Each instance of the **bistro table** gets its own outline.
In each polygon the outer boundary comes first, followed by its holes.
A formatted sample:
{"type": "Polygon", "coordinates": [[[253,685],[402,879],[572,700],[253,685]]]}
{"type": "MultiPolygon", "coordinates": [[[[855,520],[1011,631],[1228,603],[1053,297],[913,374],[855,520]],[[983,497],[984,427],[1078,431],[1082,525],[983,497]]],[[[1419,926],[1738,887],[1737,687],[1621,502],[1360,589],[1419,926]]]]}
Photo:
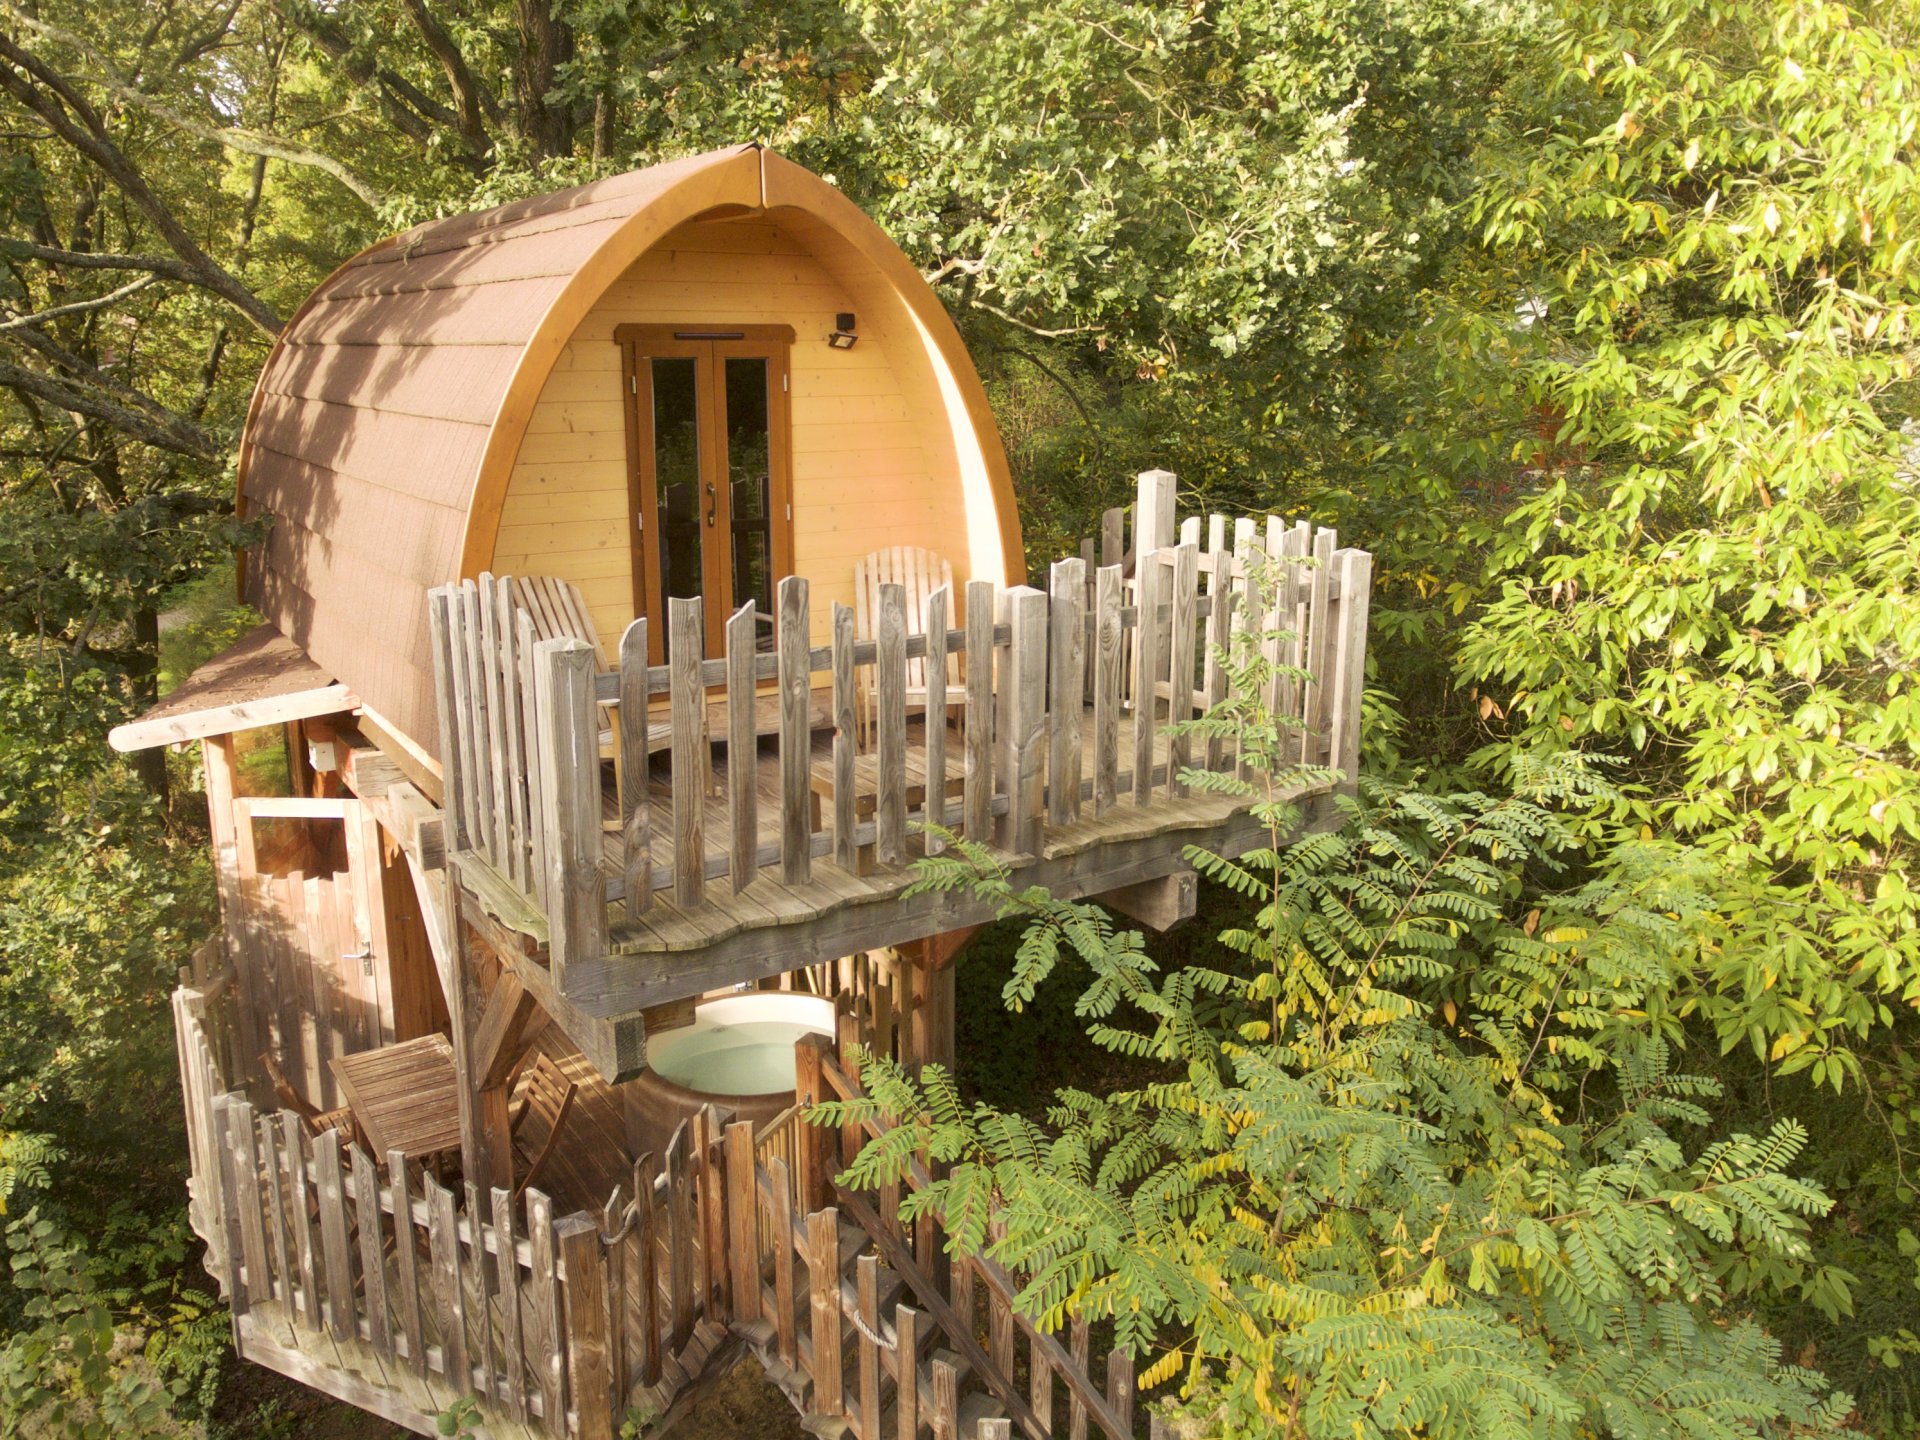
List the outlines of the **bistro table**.
{"type": "Polygon", "coordinates": [[[374,1158],[381,1161],[395,1149],[411,1159],[426,1159],[460,1145],[456,1074],[451,1043],[442,1035],[432,1034],[414,1040],[333,1059],[330,1064],[359,1131],[374,1158]]]}

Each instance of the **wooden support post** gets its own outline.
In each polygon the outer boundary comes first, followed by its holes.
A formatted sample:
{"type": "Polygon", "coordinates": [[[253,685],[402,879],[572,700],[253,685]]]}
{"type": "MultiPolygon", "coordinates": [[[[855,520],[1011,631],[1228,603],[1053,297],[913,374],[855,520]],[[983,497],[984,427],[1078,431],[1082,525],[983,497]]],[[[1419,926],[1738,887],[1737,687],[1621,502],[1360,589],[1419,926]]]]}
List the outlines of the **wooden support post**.
{"type": "Polygon", "coordinates": [[[597,704],[594,698],[594,653],[591,646],[572,639],[541,642],[535,648],[535,702],[546,753],[540,757],[548,871],[547,896],[552,969],[555,985],[564,989],[565,966],[569,961],[603,955],[607,949],[605,885],[602,871],[597,704]]]}
{"type": "Polygon", "coordinates": [[[1090,897],[1096,902],[1157,932],[1166,933],[1194,916],[1197,906],[1197,876],[1191,868],[1184,867],[1168,875],[1115,889],[1090,897]]]}
{"type": "Polygon", "coordinates": [[[577,1214],[557,1223],[555,1231],[560,1260],[567,1276],[564,1283],[567,1338],[567,1373],[575,1426],[571,1433],[581,1440],[611,1440],[614,1432],[611,1381],[607,1335],[605,1262],[596,1225],[589,1219],[577,1214]]]}
{"type": "Polygon", "coordinates": [[[1024,854],[1038,854],[1042,838],[1046,740],[1047,596],[1031,587],[1018,586],[1001,595],[1012,635],[998,686],[999,769],[1008,798],[1008,809],[999,830],[1000,847],[1024,854]]]}
{"type": "Polygon", "coordinates": [[[808,1215],[808,1254],[815,1413],[837,1419],[843,1412],[842,1382],[843,1368],[839,1271],[838,1211],[830,1206],[808,1215]]]}

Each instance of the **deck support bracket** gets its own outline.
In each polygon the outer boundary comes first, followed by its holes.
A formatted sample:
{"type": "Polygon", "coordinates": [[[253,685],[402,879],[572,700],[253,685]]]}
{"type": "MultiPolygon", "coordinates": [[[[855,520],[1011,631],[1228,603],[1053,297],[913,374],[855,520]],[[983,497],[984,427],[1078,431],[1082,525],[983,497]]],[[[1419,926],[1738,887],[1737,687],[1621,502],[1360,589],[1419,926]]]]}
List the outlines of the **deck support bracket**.
{"type": "Polygon", "coordinates": [[[1171,931],[1194,916],[1197,906],[1197,874],[1188,866],[1164,876],[1124,886],[1089,897],[1093,902],[1160,933],[1171,931]]]}

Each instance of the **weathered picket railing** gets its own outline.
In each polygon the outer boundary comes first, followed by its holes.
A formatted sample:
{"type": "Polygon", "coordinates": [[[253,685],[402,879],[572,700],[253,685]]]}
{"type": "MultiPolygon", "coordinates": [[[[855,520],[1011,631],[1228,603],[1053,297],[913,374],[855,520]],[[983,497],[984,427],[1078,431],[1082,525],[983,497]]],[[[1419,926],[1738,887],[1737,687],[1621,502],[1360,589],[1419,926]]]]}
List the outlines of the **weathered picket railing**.
{"type": "Polygon", "coordinates": [[[241,1355],[288,1363],[271,1334],[290,1332],[306,1378],[332,1358],[357,1341],[388,1367],[402,1367],[449,1404],[469,1394],[482,1398],[490,1413],[556,1437],[609,1438],[635,1395],[664,1400],[698,1370],[718,1337],[714,1283],[725,1250],[702,1177],[719,1161],[719,1125],[709,1113],[678,1129],[661,1165],[646,1156],[635,1167],[631,1192],[617,1190],[601,1212],[556,1216],[541,1191],[449,1189],[397,1151],[380,1162],[331,1131],[315,1137],[293,1112],[262,1113],[220,1073],[203,1022],[205,996],[184,986],[173,997],[190,1144],[192,1218],[233,1313],[241,1355]]]}
{"type": "Polygon", "coordinates": [[[820,859],[846,873],[908,861],[925,844],[914,826],[946,827],[1016,857],[1038,855],[1044,841],[1129,804],[1141,812],[1184,796],[1183,770],[1237,766],[1230,744],[1167,731],[1229,696],[1230,676],[1219,655],[1239,637],[1255,637],[1278,667],[1265,700],[1294,740],[1290,760],[1355,770],[1371,556],[1304,522],[1196,517],[1174,525],[1172,475],[1149,472],[1134,514],[1133,566],[1066,559],[1052,566],[1047,590],[969,583],[964,599],[939,589],[910,626],[902,586],[881,586],[874,640],[855,641],[852,610],[834,605],[828,646],[812,646],[809,581],[791,576],[779,584],[772,653],[761,652],[751,604],[729,618],[725,656],[703,658],[705,623],[698,600],[670,600],[668,665],[647,665],[648,621],[636,619],[621,640],[619,668],[597,674],[593,649],[579,640],[538,641],[509,584],[489,576],[432,591],[430,601],[452,850],[478,858],[547,925],[555,966],[606,950],[610,901],[640,920],[663,891],[684,911],[763,885],[805,885],[820,859]],[[618,862],[604,865],[599,767],[603,713],[622,756],[618,862]],[[757,692],[777,687],[776,821],[762,840],[757,692]],[[815,681],[831,693],[830,800],[815,826],[815,681]],[[650,706],[664,696],[671,719],[667,804],[650,792],[650,706]],[[926,665],[925,724],[909,726],[907,662],[932,652],[960,657],[952,691],[946,666],[926,665]],[[724,690],[727,764],[716,769],[708,717],[711,691],[724,690]],[[725,825],[709,826],[708,805],[722,775],[725,825]],[[873,695],[871,735],[863,744],[858,694],[873,695]],[[959,710],[957,735],[937,718],[959,710]]]}

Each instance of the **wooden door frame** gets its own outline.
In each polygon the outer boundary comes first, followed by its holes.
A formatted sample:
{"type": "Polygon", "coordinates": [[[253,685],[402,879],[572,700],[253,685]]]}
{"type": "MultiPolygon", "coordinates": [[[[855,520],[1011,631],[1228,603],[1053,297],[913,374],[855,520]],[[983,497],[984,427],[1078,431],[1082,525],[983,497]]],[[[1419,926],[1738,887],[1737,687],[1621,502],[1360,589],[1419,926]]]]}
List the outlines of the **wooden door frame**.
{"type": "MultiPolygon", "coordinates": [[[[659,524],[656,450],[642,433],[641,415],[652,410],[651,367],[639,363],[644,358],[693,358],[699,366],[697,382],[714,398],[706,406],[700,433],[699,484],[713,487],[708,527],[725,537],[724,545],[702,544],[702,596],[731,595],[732,533],[731,485],[722,465],[727,428],[724,362],[731,358],[764,359],[770,364],[768,399],[768,457],[771,553],[774,581],[793,573],[792,469],[790,354],[796,331],[787,324],[670,323],[616,325],[613,339],[621,346],[629,488],[628,540],[635,616],[647,616],[649,663],[663,663],[666,618],[655,532],[644,528],[645,517],[659,524]]],[[[709,605],[706,612],[706,654],[722,654],[729,605],[709,605]]]]}

